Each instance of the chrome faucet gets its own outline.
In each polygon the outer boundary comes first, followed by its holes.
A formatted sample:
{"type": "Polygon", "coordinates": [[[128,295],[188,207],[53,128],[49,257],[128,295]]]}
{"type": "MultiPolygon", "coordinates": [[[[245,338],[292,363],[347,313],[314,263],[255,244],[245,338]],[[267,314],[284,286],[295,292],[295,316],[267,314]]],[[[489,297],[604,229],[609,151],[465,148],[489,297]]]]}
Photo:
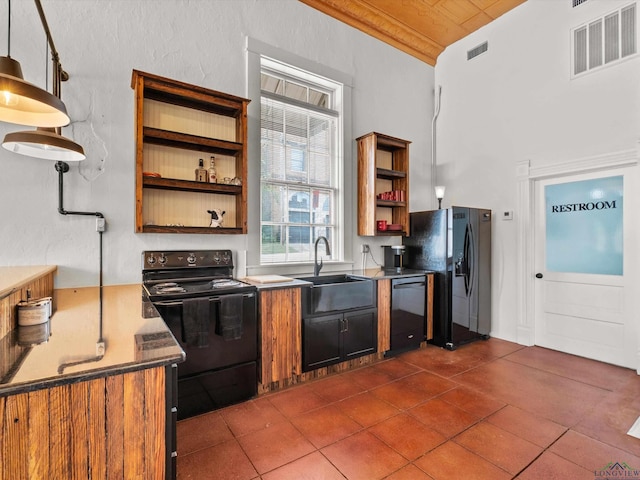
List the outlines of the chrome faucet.
{"type": "Polygon", "coordinates": [[[330,256],[331,254],[329,243],[326,237],[320,235],[315,242],[314,251],[314,276],[318,276],[323,264],[322,258],[320,262],[319,264],[317,258],[318,256],[318,244],[322,239],[326,246],[326,255],[330,256]]]}

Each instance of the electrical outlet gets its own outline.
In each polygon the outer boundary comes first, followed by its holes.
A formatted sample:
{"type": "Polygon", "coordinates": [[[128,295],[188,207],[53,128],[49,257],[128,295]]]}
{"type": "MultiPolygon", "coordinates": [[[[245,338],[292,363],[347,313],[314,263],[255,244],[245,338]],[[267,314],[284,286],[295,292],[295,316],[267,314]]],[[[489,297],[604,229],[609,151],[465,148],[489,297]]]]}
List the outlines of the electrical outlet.
{"type": "Polygon", "coordinates": [[[368,244],[361,244],[361,253],[368,253],[370,252],[370,248],[368,244]]]}
{"type": "Polygon", "coordinates": [[[97,342],[96,345],[96,355],[97,357],[101,357],[105,355],[105,342],[97,342]]]}
{"type": "Polygon", "coordinates": [[[104,232],[106,227],[106,221],[104,217],[97,217],[96,220],[96,231],[99,232],[104,232]]]}

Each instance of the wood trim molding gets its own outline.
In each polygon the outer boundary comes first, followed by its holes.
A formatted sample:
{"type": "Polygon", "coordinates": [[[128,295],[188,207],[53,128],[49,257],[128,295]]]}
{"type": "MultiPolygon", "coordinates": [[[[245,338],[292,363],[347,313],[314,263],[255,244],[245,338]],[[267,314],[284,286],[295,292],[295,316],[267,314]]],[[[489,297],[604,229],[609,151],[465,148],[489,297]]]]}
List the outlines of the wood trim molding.
{"type": "Polygon", "coordinates": [[[516,301],[517,305],[517,343],[530,346],[535,344],[535,284],[534,280],[535,268],[535,183],[540,180],[567,175],[609,170],[618,168],[638,166],[640,155],[640,148],[627,150],[544,165],[533,166],[530,160],[519,161],[516,165],[517,189],[517,220],[518,224],[517,257],[517,271],[518,285],[516,301]]]}

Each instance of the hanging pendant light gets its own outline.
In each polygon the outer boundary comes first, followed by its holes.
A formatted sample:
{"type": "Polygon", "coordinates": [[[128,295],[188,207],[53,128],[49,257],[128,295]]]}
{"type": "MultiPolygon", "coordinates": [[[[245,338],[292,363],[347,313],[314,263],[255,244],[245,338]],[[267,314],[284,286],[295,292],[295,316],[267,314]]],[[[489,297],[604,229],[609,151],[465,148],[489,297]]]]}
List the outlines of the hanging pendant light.
{"type": "Polygon", "coordinates": [[[11,4],[11,0],[8,0],[8,39],[7,56],[0,57],[0,121],[28,126],[57,127],[67,125],[70,121],[64,103],[56,96],[24,80],[20,64],[10,56],[11,4]]]}
{"type": "Polygon", "coordinates": [[[80,161],[86,158],[83,147],[60,134],[58,129],[40,127],[32,131],[24,131],[9,133],[5,136],[2,146],[9,151],[19,154],[38,158],[56,161],[80,161]]]}
{"type": "MultiPolygon", "coordinates": [[[[80,161],[86,158],[82,146],[61,135],[61,130],[59,126],[54,128],[47,125],[39,125],[35,131],[24,131],[9,133],[5,136],[2,146],[9,151],[26,156],[56,161],[80,161]]],[[[57,51],[54,44],[39,0],[35,0],[52,54],[53,70],[53,97],[61,102],[60,97],[62,79],[68,80],[69,76],[62,68],[57,51]]]]}

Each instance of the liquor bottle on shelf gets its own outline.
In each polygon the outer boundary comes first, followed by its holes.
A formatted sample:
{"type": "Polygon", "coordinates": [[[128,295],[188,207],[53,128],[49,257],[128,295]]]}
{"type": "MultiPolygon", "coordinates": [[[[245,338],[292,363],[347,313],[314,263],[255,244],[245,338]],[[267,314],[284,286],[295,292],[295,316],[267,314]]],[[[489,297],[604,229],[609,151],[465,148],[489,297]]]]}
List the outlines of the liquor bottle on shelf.
{"type": "Polygon", "coordinates": [[[207,182],[208,180],[208,173],[206,169],[204,167],[204,163],[203,159],[199,159],[199,164],[198,168],[195,169],[195,180],[199,182],[207,182]]]}
{"type": "Polygon", "coordinates": [[[208,170],[208,179],[209,183],[217,183],[217,175],[215,165],[215,157],[211,155],[210,160],[210,166],[208,170]]]}

